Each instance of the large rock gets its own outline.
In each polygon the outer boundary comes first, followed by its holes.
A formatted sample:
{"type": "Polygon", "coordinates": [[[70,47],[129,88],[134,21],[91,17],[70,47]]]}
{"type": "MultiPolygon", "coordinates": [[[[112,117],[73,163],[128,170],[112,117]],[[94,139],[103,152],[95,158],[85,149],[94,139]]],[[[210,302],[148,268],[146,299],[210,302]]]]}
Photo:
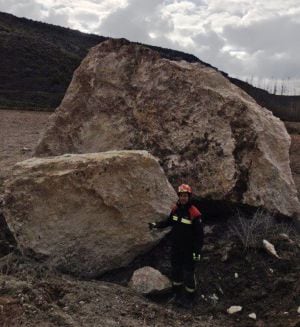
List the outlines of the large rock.
{"type": "Polygon", "coordinates": [[[176,62],[161,58],[159,54],[145,47],[130,43],[125,40],[108,40],[91,49],[88,55],[74,74],[73,79],[61,104],[52,117],[47,129],[35,150],[38,156],[56,155],[70,152],[79,153],[126,149],[146,149],[159,158],[171,182],[174,186],[182,182],[190,183],[198,195],[205,198],[243,203],[256,207],[261,206],[269,210],[290,216],[299,214],[300,208],[289,164],[289,154],[290,138],[282,122],[266,109],[259,106],[253,99],[215,70],[198,63],[176,62]]]}
{"type": "Polygon", "coordinates": [[[176,194],[166,178],[157,160],[145,151],[113,151],[105,153],[60,156],[51,158],[33,158],[17,164],[12,178],[6,186],[4,214],[10,228],[13,232],[22,251],[32,251],[48,260],[49,264],[77,275],[86,276],[96,276],[106,271],[126,265],[137,256],[147,251],[162,238],[163,234],[154,235],[148,231],[148,222],[161,219],[168,214],[173,203],[176,199],[176,194]]]}

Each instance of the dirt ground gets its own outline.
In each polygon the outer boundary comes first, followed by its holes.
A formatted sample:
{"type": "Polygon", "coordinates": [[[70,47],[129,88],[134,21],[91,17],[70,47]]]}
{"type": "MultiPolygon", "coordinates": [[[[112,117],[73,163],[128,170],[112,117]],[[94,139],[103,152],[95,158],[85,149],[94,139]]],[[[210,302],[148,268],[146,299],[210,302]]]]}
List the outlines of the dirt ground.
{"type": "MultiPolygon", "coordinates": [[[[231,232],[226,221],[216,225],[208,224],[202,256],[202,260],[197,269],[199,288],[193,309],[188,311],[177,307],[170,302],[170,293],[160,297],[146,298],[136,294],[128,286],[128,282],[134,270],[145,265],[151,265],[170,277],[169,253],[170,247],[168,237],[148,254],[137,259],[128,267],[102,276],[97,280],[79,280],[55,271],[44,263],[32,257],[24,257],[17,250],[14,241],[6,227],[4,219],[0,211],[0,326],[110,326],[147,327],[161,326],[218,327],[250,326],[261,327],[300,327],[300,316],[297,312],[300,305],[300,236],[289,226],[283,225],[276,231],[268,231],[268,240],[274,244],[281,259],[268,254],[264,249],[258,236],[258,243],[246,249],[238,235],[231,232]],[[233,315],[227,314],[226,310],[233,305],[242,305],[242,311],[233,315]],[[278,236],[280,232],[288,233],[290,240],[278,236]],[[256,320],[249,319],[248,315],[253,312],[258,316],[256,320]]],[[[2,182],[9,174],[13,164],[30,157],[45,125],[50,113],[0,110],[0,131],[1,135],[0,152],[0,194],[2,189],[2,182]]],[[[299,164],[300,146],[298,127],[293,126],[291,154],[291,166],[295,177],[300,176],[299,164]]]]}
{"type": "Polygon", "coordinates": [[[227,224],[210,225],[211,233],[206,234],[202,257],[203,257],[196,271],[199,287],[194,306],[191,310],[180,308],[170,302],[171,294],[148,298],[140,296],[128,287],[128,283],[135,269],[145,266],[152,266],[170,277],[170,266],[169,262],[170,244],[168,237],[148,254],[136,259],[130,266],[107,274],[96,280],[79,280],[53,270],[44,263],[33,258],[23,256],[14,248],[0,260],[0,326],[92,326],[161,327],[165,326],[218,327],[300,327],[300,316],[297,312],[300,305],[300,236],[290,232],[290,240],[280,238],[277,233],[269,234],[268,240],[274,244],[279,255],[279,259],[267,253],[259,244],[246,250],[238,237],[228,234],[227,224]],[[227,309],[233,305],[242,306],[242,311],[233,315],[227,314],[227,309]],[[255,313],[258,319],[254,320],[249,318],[249,313],[255,313]]]}
{"type": "Polygon", "coordinates": [[[15,163],[29,158],[32,156],[32,152],[45,126],[49,116],[52,113],[46,112],[25,111],[15,110],[0,110],[0,177],[0,191],[1,193],[3,180],[9,175],[11,168],[15,163]]]}

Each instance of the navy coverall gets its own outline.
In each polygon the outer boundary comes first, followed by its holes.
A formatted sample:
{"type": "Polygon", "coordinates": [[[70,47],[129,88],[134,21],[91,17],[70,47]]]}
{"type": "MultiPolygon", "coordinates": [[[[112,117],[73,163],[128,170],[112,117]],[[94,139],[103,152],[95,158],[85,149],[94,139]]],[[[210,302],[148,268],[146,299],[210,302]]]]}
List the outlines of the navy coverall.
{"type": "Polygon", "coordinates": [[[185,290],[190,293],[194,293],[196,289],[196,283],[194,274],[195,268],[195,262],[193,259],[193,253],[200,255],[203,244],[203,229],[200,211],[190,203],[183,205],[178,202],[171,212],[167,219],[156,223],[156,228],[164,228],[172,225],[171,236],[172,247],[171,254],[172,276],[174,286],[185,285],[185,290]]]}

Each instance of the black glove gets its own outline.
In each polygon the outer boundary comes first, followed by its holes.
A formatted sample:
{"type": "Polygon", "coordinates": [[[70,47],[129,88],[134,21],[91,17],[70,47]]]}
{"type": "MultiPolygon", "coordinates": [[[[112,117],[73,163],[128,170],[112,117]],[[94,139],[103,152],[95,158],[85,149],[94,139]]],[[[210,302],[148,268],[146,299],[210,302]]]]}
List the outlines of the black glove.
{"type": "Polygon", "coordinates": [[[153,229],[156,228],[156,223],[154,222],[150,223],[148,223],[148,226],[151,231],[153,229]]]}

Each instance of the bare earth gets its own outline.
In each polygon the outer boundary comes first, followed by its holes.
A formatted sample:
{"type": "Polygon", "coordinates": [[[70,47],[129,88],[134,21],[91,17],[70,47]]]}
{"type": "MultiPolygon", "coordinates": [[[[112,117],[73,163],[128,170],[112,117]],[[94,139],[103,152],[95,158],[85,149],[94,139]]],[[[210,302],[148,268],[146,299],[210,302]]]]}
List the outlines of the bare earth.
{"type": "Polygon", "coordinates": [[[2,181],[8,176],[12,166],[17,162],[30,158],[32,156],[32,152],[42,132],[51,113],[47,112],[20,111],[16,110],[0,110],[0,141],[1,139],[0,148],[0,192],[2,189],[2,181]]]}
{"type": "MultiPolygon", "coordinates": [[[[152,327],[156,326],[223,327],[295,327],[300,326],[300,317],[297,310],[300,305],[299,256],[300,246],[299,237],[295,234],[291,234],[292,242],[276,238],[270,239],[275,245],[281,256],[280,260],[269,255],[259,247],[245,251],[237,240],[230,241],[226,238],[224,225],[216,226],[213,233],[206,236],[202,255],[203,259],[198,267],[199,283],[199,291],[196,304],[192,311],[179,308],[168,302],[168,298],[152,300],[139,296],[127,287],[128,279],[133,269],[103,277],[102,280],[82,281],[59,273],[33,258],[21,256],[7,232],[5,221],[0,209],[0,326],[97,326],[152,327]],[[229,316],[225,310],[232,305],[240,305],[244,308],[241,313],[229,316]],[[257,320],[253,321],[247,315],[252,312],[257,313],[257,320]],[[229,256],[223,262],[224,253],[229,256]]],[[[51,113],[8,110],[0,110],[0,197],[3,190],[3,180],[9,176],[12,167],[16,162],[30,158],[51,113]]],[[[292,125],[291,165],[295,180],[300,191],[300,123],[292,125]]],[[[167,257],[168,247],[166,242],[145,257],[146,264],[157,268],[168,275],[167,257]]]]}

